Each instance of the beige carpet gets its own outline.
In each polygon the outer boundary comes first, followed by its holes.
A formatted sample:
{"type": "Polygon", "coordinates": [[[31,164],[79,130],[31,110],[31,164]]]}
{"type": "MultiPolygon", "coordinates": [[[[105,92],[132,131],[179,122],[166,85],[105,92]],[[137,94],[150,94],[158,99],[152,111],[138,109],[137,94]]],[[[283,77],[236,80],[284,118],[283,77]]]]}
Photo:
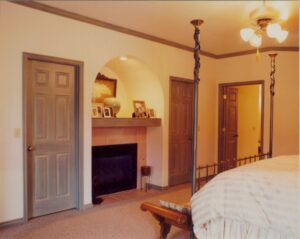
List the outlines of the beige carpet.
{"type": "MultiPolygon", "coordinates": [[[[146,201],[156,202],[160,199],[176,201],[177,202],[185,202],[189,200],[190,194],[190,188],[185,186],[167,191],[155,196],[154,195],[132,200],[127,200],[94,207],[81,212],[75,210],[71,210],[34,219],[25,224],[17,226],[12,226],[0,229],[0,239],[89,239],[154,239],[159,238],[159,227],[158,223],[149,212],[144,212],[139,209],[141,202],[146,201]]],[[[189,239],[189,233],[173,227],[167,239],[189,239]]]]}

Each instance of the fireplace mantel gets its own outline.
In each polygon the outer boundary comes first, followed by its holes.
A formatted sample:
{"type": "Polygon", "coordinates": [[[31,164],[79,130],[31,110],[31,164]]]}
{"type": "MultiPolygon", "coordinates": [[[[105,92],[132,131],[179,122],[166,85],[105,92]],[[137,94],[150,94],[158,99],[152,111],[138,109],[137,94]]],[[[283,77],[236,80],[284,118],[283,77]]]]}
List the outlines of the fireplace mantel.
{"type": "Polygon", "coordinates": [[[156,127],[161,126],[161,119],[159,118],[93,118],[92,121],[92,127],[156,127]]]}

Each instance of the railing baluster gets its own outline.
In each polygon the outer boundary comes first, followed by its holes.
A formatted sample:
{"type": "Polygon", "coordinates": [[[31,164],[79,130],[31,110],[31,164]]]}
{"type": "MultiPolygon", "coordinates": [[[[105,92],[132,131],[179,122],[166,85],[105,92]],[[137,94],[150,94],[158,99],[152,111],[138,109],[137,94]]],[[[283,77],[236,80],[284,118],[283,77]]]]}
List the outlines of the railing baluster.
{"type": "Polygon", "coordinates": [[[202,180],[206,183],[215,176],[224,171],[240,166],[245,165],[248,163],[257,162],[255,161],[263,160],[267,158],[269,158],[270,154],[269,152],[267,153],[261,153],[257,155],[252,155],[247,157],[241,158],[236,158],[229,160],[224,160],[220,162],[210,165],[202,166],[198,166],[196,169],[196,183],[199,185],[196,185],[198,190],[201,188],[201,183],[203,183],[202,180]],[[204,172],[202,179],[201,176],[201,170],[205,170],[206,171],[206,175],[204,177],[204,172]]]}
{"type": "Polygon", "coordinates": [[[201,185],[199,184],[201,184],[200,177],[200,169],[201,171],[200,167],[201,166],[197,167],[197,177],[198,175],[197,182],[197,189],[200,189],[201,185]]]}
{"type": "Polygon", "coordinates": [[[213,176],[217,175],[216,174],[216,164],[214,164],[213,167],[213,176]]]}
{"type": "Polygon", "coordinates": [[[208,168],[209,166],[207,164],[206,169],[206,184],[208,181],[208,168]]]}

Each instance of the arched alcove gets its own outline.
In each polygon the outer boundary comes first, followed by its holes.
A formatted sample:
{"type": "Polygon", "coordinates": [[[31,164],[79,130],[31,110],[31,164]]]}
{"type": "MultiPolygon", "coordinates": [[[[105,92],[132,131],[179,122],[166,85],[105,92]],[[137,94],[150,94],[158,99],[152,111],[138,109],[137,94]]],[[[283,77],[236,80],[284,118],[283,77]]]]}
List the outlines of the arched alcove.
{"type": "MultiPolygon", "coordinates": [[[[156,118],[163,118],[164,114],[165,98],[161,81],[152,69],[141,60],[135,57],[129,56],[125,57],[116,57],[110,60],[104,65],[99,68],[99,72],[95,75],[95,81],[98,73],[110,79],[116,80],[116,94],[115,98],[120,102],[121,108],[116,117],[119,118],[131,118],[134,111],[133,101],[144,101],[147,109],[154,109],[156,118]]],[[[142,166],[147,165],[153,167],[151,179],[158,181],[160,180],[155,178],[161,177],[162,159],[162,126],[156,127],[133,127],[113,126],[109,126],[93,127],[92,132],[92,142],[93,146],[97,146],[118,145],[135,143],[138,145],[137,156],[137,188],[139,188],[141,179],[140,170],[142,166]]],[[[92,102],[95,102],[95,90],[91,97],[92,102]]],[[[128,121],[133,121],[129,119],[128,121]]]]}
{"type": "Polygon", "coordinates": [[[121,105],[121,109],[117,115],[118,118],[126,118],[131,117],[134,111],[133,106],[133,101],[136,100],[145,101],[146,107],[149,108],[154,109],[157,117],[161,117],[164,111],[164,101],[163,90],[160,82],[157,76],[145,63],[138,59],[134,57],[117,57],[112,59],[99,69],[99,72],[107,77],[117,80],[116,94],[116,98],[120,101],[121,105]]]}

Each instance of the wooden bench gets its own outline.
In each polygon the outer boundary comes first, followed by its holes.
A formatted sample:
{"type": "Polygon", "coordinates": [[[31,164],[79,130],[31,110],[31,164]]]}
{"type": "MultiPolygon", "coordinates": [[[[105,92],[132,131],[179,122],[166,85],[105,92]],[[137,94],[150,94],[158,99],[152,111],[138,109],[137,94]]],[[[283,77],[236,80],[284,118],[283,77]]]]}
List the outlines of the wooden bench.
{"type": "Polygon", "coordinates": [[[192,222],[191,217],[190,215],[179,212],[169,209],[163,207],[153,203],[145,202],[140,205],[141,210],[145,211],[149,211],[159,223],[160,225],[160,239],[166,239],[169,232],[170,232],[171,226],[174,226],[182,229],[188,231],[192,232],[192,222]]]}

